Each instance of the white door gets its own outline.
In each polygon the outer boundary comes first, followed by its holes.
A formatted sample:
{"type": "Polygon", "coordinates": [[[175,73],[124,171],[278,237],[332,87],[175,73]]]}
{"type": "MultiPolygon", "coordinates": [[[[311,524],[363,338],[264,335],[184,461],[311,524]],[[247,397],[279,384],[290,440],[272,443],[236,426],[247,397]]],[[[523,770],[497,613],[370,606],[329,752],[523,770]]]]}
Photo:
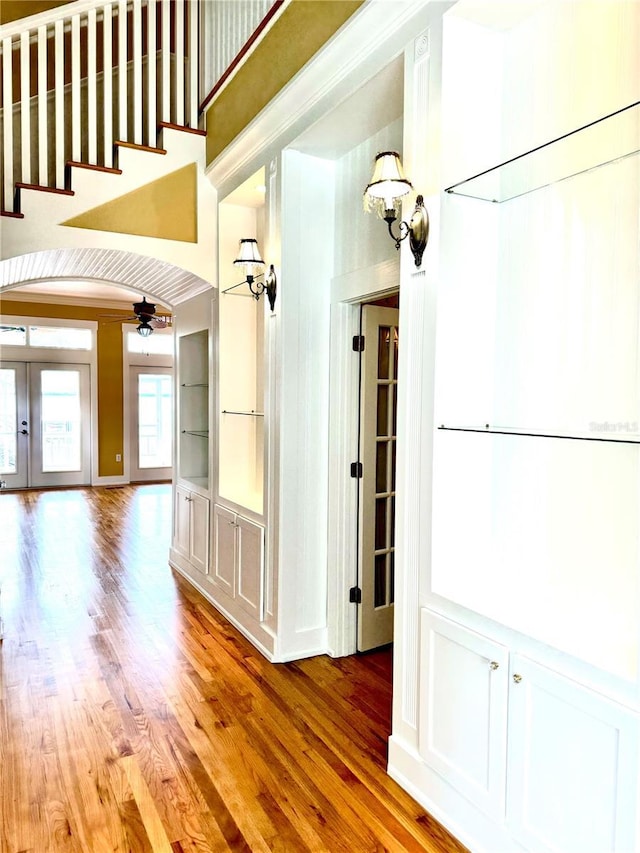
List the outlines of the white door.
{"type": "Polygon", "coordinates": [[[171,368],[153,367],[130,367],[131,413],[131,453],[130,478],[132,482],[170,480],[172,476],[172,432],[173,384],[171,368]]]}
{"type": "Polygon", "coordinates": [[[508,779],[507,818],[513,835],[526,849],[542,853],[625,853],[637,849],[639,736],[640,720],[637,714],[519,655],[512,655],[508,718],[508,779]]]}
{"type": "Polygon", "coordinates": [[[19,362],[2,362],[0,366],[0,482],[3,488],[25,488],[28,484],[28,467],[29,433],[27,389],[27,364],[19,362]]]}
{"type": "Polygon", "coordinates": [[[9,469],[0,474],[8,488],[90,485],[91,480],[91,446],[90,369],[88,365],[53,363],[13,363],[1,362],[2,375],[3,414],[2,436],[8,455],[1,467],[9,469]],[[14,423],[16,437],[15,460],[13,459],[11,433],[14,423]],[[5,402],[9,414],[5,418],[5,402]]]}
{"type": "Polygon", "coordinates": [[[365,341],[362,356],[361,380],[360,455],[362,474],[359,504],[359,581],[361,600],[358,604],[358,650],[363,651],[393,642],[395,551],[395,495],[398,332],[399,313],[397,309],[367,305],[362,309],[362,329],[365,341]]]}

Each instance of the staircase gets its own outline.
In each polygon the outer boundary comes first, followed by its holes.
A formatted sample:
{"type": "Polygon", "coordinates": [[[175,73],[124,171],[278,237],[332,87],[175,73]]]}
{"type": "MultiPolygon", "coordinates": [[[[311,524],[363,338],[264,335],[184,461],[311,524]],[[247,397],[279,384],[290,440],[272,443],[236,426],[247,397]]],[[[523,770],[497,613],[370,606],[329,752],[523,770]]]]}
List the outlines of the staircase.
{"type": "Polygon", "coordinates": [[[121,175],[130,150],[163,155],[162,138],[166,130],[177,128],[199,136],[198,123],[198,0],[77,0],[72,7],[66,6],[0,27],[0,43],[2,55],[2,172],[0,213],[10,219],[23,218],[29,207],[28,195],[33,192],[73,197],[80,171],[109,176],[121,175]]]}

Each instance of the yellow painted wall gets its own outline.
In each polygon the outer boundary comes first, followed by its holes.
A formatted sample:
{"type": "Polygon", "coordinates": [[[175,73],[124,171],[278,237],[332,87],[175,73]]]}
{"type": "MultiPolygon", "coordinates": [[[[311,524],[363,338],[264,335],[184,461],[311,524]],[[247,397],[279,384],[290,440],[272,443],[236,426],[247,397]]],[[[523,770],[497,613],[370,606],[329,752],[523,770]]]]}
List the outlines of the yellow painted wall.
{"type": "Polygon", "coordinates": [[[0,24],[3,24],[46,11],[59,6],[64,5],[70,0],[1,0],[0,5],[0,24]]]}
{"type": "Polygon", "coordinates": [[[1,307],[3,315],[88,320],[98,321],[97,341],[98,457],[98,476],[121,476],[124,471],[124,455],[122,463],[115,462],[115,454],[124,454],[123,367],[123,351],[121,325],[117,322],[104,322],[104,313],[129,317],[129,312],[110,309],[4,300],[1,307]]]}
{"type": "Polygon", "coordinates": [[[207,163],[211,163],[222,151],[250,122],[358,9],[364,0],[292,0],[228,84],[213,101],[206,113],[207,145],[207,163]]]}

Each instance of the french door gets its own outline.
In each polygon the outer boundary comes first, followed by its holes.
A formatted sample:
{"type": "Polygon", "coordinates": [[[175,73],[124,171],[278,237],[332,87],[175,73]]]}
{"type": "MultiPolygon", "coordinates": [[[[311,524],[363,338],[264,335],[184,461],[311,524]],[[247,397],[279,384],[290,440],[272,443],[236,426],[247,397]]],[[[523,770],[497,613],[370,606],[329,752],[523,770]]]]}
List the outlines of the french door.
{"type": "Polygon", "coordinates": [[[173,386],[172,369],[163,367],[142,367],[132,366],[130,376],[131,400],[131,455],[130,478],[133,482],[167,480],[172,478],[172,452],[173,386]]]}
{"type": "Polygon", "coordinates": [[[0,478],[8,488],[42,487],[88,485],[91,481],[90,376],[89,365],[46,363],[0,362],[0,478]]]}
{"type": "Polygon", "coordinates": [[[365,344],[362,354],[361,378],[360,455],[362,474],[359,507],[359,567],[361,598],[358,608],[358,651],[365,651],[391,642],[393,637],[395,562],[395,493],[398,360],[398,333],[399,313],[398,309],[367,305],[362,308],[362,328],[365,344]]]}

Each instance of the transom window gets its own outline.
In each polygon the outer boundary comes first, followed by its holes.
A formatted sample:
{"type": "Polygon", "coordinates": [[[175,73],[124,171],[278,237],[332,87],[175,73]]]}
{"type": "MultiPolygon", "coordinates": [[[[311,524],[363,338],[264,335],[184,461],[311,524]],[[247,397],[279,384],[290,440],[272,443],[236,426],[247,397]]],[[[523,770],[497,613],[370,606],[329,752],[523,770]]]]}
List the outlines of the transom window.
{"type": "Polygon", "coordinates": [[[35,347],[80,350],[91,350],[93,346],[93,337],[91,329],[68,326],[52,326],[44,325],[40,326],[30,325],[26,326],[6,324],[1,324],[0,329],[0,346],[28,346],[35,347]]]}

